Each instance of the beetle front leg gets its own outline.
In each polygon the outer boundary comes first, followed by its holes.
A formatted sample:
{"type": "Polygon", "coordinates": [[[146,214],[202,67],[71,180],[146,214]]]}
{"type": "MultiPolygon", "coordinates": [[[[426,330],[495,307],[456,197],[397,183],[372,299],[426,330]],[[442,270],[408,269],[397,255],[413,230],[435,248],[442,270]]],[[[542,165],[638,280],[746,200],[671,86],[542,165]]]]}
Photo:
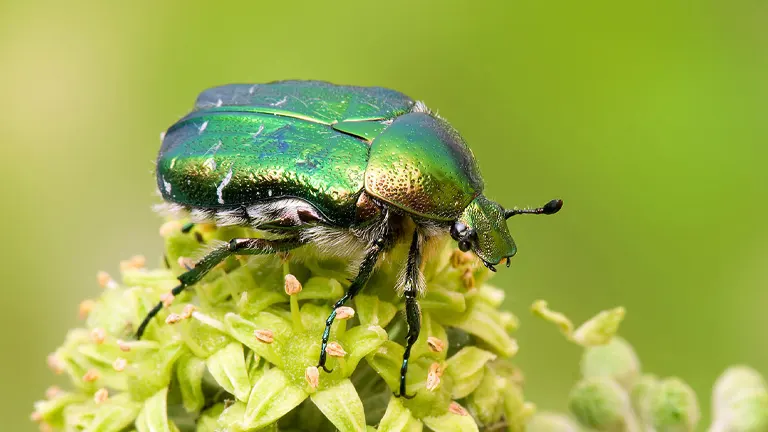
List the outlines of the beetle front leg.
{"type": "MultiPolygon", "coordinates": [[[[190,286],[198,282],[211,270],[222,261],[232,255],[252,255],[269,254],[291,250],[302,245],[300,241],[294,238],[277,240],[272,240],[248,238],[236,238],[213,250],[202,258],[194,267],[178,277],[180,284],[171,290],[171,295],[176,296],[190,286]]],[[[136,335],[137,339],[141,338],[146,328],[153,318],[162,310],[164,305],[162,301],[150,310],[139,326],[136,335]]]]}
{"type": "Polygon", "coordinates": [[[394,395],[398,397],[412,398],[416,395],[407,395],[406,390],[406,378],[409,360],[412,347],[419,337],[421,321],[421,315],[419,306],[417,300],[417,296],[423,284],[423,277],[421,273],[420,267],[422,256],[422,246],[424,241],[424,237],[417,229],[414,233],[409,252],[405,273],[404,290],[406,318],[408,329],[406,340],[406,346],[403,357],[400,374],[400,383],[399,394],[394,395]]]}
{"type": "Polygon", "coordinates": [[[325,328],[322,336],[321,349],[317,368],[321,368],[327,372],[332,372],[325,365],[327,359],[326,354],[326,350],[330,335],[331,327],[336,317],[337,309],[342,306],[349,300],[353,298],[365,285],[369,279],[380,254],[387,243],[385,238],[378,238],[371,243],[361,264],[357,275],[346,292],[334,305],[331,313],[325,323],[325,328]]]}

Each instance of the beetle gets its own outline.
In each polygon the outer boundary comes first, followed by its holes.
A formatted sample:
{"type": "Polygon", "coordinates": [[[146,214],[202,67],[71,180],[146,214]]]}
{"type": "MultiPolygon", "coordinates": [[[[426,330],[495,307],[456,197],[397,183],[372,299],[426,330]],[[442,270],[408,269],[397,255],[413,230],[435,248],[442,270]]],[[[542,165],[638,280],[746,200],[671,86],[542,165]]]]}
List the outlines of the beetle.
{"type": "MultiPolygon", "coordinates": [[[[474,156],[462,137],[449,123],[418,102],[397,91],[379,87],[342,86],[320,81],[281,81],[264,84],[236,84],[210,88],[199,95],[194,110],[171,126],[165,133],[156,163],[157,184],[167,212],[187,212],[193,222],[212,222],[219,226],[244,225],[270,234],[269,238],[236,238],[214,249],[178,278],[180,284],[170,292],[177,295],[203,278],[212,268],[230,255],[268,254],[287,251],[310,244],[327,254],[343,255],[360,264],[345,294],[337,301],[325,324],[317,367],[326,370],[326,348],[337,309],[356,296],[366,284],[381,255],[403,240],[411,243],[398,288],[404,296],[408,328],[397,396],[407,397],[405,381],[411,348],[419,336],[421,315],[416,297],[426,289],[420,267],[426,245],[448,234],[458,243],[459,250],[474,252],[490,270],[517,253],[505,220],[517,214],[555,214],[563,205],[558,198],[536,209],[505,209],[483,195],[484,183],[474,156]]],[[[161,301],[147,315],[136,332],[139,339],[152,318],[164,307],[161,301]]]]}

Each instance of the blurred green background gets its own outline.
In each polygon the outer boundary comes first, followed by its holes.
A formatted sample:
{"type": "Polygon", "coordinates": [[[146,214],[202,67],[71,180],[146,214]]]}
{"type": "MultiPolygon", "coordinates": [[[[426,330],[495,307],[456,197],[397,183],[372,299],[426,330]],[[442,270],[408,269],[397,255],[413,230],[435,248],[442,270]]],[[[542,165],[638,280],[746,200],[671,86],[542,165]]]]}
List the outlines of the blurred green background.
{"type": "Polygon", "coordinates": [[[198,92],[212,85],[307,77],[349,84],[390,86],[426,102],[460,129],[481,163],[489,196],[508,206],[538,205],[558,195],[566,200],[563,213],[551,218],[516,218],[509,223],[520,250],[510,270],[500,271],[493,283],[508,290],[508,307],[521,317],[519,364],[526,370],[527,397],[545,409],[564,409],[568,390],[577,377],[580,349],[565,342],[553,326],[532,318],[527,307],[540,297],[580,322],[599,310],[621,304],[629,309],[621,333],[634,343],[646,369],[661,375],[680,375],[700,394],[702,407],[708,412],[710,385],[727,365],[743,361],[768,374],[768,346],[765,342],[768,298],[768,191],[768,120],[768,3],[764,1],[694,2],[390,1],[286,2],[53,2],[0,2],[0,112],[2,235],[2,312],[0,316],[0,409],[4,431],[35,430],[27,420],[33,403],[56,378],[46,367],[45,356],[62,342],[67,328],[77,325],[77,303],[99,293],[96,270],[117,271],[117,261],[140,252],[156,263],[160,251],[152,169],[161,131],[189,110],[198,92]]]}

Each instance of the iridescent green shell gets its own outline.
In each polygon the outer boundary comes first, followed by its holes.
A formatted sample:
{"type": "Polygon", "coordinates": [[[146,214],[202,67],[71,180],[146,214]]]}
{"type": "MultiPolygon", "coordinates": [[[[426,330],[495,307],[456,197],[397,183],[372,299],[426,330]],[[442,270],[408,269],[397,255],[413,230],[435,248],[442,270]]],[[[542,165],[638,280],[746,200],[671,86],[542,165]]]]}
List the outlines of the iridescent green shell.
{"type": "Polygon", "coordinates": [[[364,173],[367,166],[370,140],[388,126],[389,120],[409,110],[414,102],[400,93],[383,88],[340,86],[319,82],[294,82],[253,85],[233,85],[209,89],[199,96],[195,111],[172,126],[165,135],[157,163],[157,181],[162,197],[167,201],[193,208],[218,209],[231,209],[250,205],[260,201],[285,197],[300,198],[314,205],[328,220],[341,225],[351,224],[355,217],[355,205],[364,184],[364,173]]]}
{"type": "Polygon", "coordinates": [[[411,213],[429,219],[454,221],[469,204],[483,189],[483,181],[473,154],[457,131],[444,120],[427,113],[413,112],[399,117],[380,135],[373,141],[365,177],[365,187],[367,192],[376,197],[411,213]]]}
{"type": "Polygon", "coordinates": [[[194,111],[172,126],[165,136],[157,162],[157,183],[162,196],[167,201],[192,208],[224,210],[246,207],[261,201],[289,197],[302,199],[313,205],[331,222],[347,226],[356,222],[356,205],[363,191],[410,214],[434,220],[455,220],[484,187],[473,155],[457,131],[442,119],[414,108],[414,101],[399,92],[377,87],[338,86],[318,81],[284,81],[267,84],[238,84],[208,89],[199,96],[194,111]]]}

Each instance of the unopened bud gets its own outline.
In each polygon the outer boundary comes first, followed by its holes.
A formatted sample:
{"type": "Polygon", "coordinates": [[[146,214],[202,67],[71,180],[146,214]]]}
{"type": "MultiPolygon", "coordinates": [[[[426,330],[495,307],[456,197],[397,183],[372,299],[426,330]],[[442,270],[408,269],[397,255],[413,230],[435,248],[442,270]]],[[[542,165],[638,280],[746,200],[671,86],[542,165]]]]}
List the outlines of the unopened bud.
{"type": "Polygon", "coordinates": [[[577,424],[566,415],[544,412],[535,414],[526,426],[526,430],[530,432],[578,432],[582,429],[577,424]]]}
{"type": "Polygon", "coordinates": [[[260,341],[264,343],[271,344],[274,340],[274,334],[271,330],[265,329],[259,329],[254,331],[254,336],[260,341]]]}
{"type": "Polygon", "coordinates": [[[305,374],[305,378],[308,384],[314,389],[318,388],[319,382],[319,372],[318,368],[314,366],[306,367],[305,374]]]}
{"type": "Polygon", "coordinates": [[[625,430],[626,424],[626,418],[630,411],[629,403],[627,394],[621,386],[613,380],[607,377],[595,377],[582,380],[572,390],[569,397],[569,409],[582,425],[599,430],[625,430]]]}
{"type": "Polygon", "coordinates": [[[432,352],[439,353],[443,351],[445,349],[446,343],[442,340],[436,337],[430,336],[427,339],[427,343],[429,348],[432,352]]]}
{"type": "Polygon", "coordinates": [[[650,417],[649,422],[655,430],[664,431],[670,430],[681,431],[695,431],[700,417],[700,412],[696,396],[692,389],[683,381],[678,378],[669,378],[661,380],[654,388],[649,396],[650,417]]]}
{"type": "Polygon", "coordinates": [[[630,389],[639,377],[640,373],[640,363],[638,358],[631,345],[623,339],[619,337],[614,337],[608,344],[599,346],[589,347],[585,349],[581,362],[581,369],[582,375],[586,378],[601,376],[606,376],[614,379],[626,389],[630,389]]]}
{"type": "Polygon", "coordinates": [[[336,319],[343,320],[345,320],[354,317],[355,313],[354,309],[350,307],[345,306],[341,306],[336,309],[336,319]]]}
{"type": "Polygon", "coordinates": [[[714,423],[710,430],[714,432],[749,431],[759,431],[768,430],[768,390],[765,382],[761,375],[753,369],[746,366],[735,366],[726,370],[717,380],[713,392],[713,412],[714,423]]]}
{"type": "Polygon", "coordinates": [[[104,341],[106,337],[106,331],[102,328],[95,328],[90,332],[90,337],[93,342],[97,344],[102,344],[104,341]]]}
{"type": "Polygon", "coordinates": [[[286,294],[290,296],[297,294],[302,291],[302,286],[296,277],[291,274],[287,274],[285,277],[285,284],[284,286],[286,294]]]}
{"type": "Polygon", "coordinates": [[[327,345],[326,350],[327,354],[333,357],[337,357],[341,358],[345,356],[347,354],[346,352],[341,345],[337,342],[331,342],[327,345]]]}
{"type": "Polygon", "coordinates": [[[459,404],[456,402],[452,402],[449,406],[449,412],[453,413],[454,414],[462,416],[466,416],[469,415],[468,411],[459,404]]]}
{"type": "Polygon", "coordinates": [[[115,359],[115,360],[112,364],[113,369],[119,372],[124,371],[127,365],[127,361],[125,358],[119,357],[115,359]]]}
{"type": "Polygon", "coordinates": [[[85,382],[92,382],[97,380],[100,378],[100,374],[98,370],[94,369],[90,369],[83,375],[82,380],[85,382]]]}
{"type": "Polygon", "coordinates": [[[94,397],[94,401],[97,405],[98,404],[105,402],[108,398],[109,394],[107,389],[105,388],[101,388],[95,392],[94,397]]]}

